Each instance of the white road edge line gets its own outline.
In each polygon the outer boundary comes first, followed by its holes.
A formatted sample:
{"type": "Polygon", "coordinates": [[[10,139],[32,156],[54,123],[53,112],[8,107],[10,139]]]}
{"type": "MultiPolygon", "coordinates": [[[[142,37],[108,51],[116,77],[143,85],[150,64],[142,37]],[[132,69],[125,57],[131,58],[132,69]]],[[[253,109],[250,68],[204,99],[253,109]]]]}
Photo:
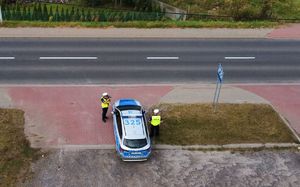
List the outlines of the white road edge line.
{"type": "Polygon", "coordinates": [[[178,57],[147,57],[147,60],[177,60],[180,58],[178,57]]]}
{"type": "Polygon", "coordinates": [[[223,57],[227,60],[253,60],[256,58],[254,57],[223,57]]]}
{"type": "Polygon", "coordinates": [[[0,60],[14,60],[16,58],[14,57],[0,57],[0,60]]]}
{"type": "Polygon", "coordinates": [[[39,57],[40,60],[94,60],[98,59],[98,57],[39,57]]]}

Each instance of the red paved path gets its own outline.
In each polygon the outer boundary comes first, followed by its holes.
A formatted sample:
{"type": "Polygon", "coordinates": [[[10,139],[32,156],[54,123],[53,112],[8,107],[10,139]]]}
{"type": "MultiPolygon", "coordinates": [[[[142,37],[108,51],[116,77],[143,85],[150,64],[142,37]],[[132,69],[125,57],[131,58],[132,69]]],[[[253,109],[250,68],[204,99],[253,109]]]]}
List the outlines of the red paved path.
{"type": "Polygon", "coordinates": [[[282,85],[274,86],[262,85],[260,86],[238,86],[241,88],[245,89],[258,95],[270,101],[272,104],[278,111],[280,113],[290,122],[291,126],[295,129],[298,134],[300,134],[300,85],[282,85]]]}
{"type": "Polygon", "coordinates": [[[275,29],[270,33],[267,36],[267,37],[277,39],[275,38],[281,39],[279,38],[286,39],[300,39],[300,24],[292,24],[290,25],[286,25],[281,27],[277,29],[275,29]]]}
{"type": "MultiPolygon", "coordinates": [[[[26,134],[29,135],[33,145],[46,147],[64,144],[92,145],[103,144],[114,144],[112,125],[111,121],[105,124],[101,123],[101,109],[98,100],[102,92],[109,92],[114,101],[120,98],[134,98],[140,100],[145,107],[150,106],[158,102],[160,98],[170,92],[174,88],[170,86],[154,86],[110,87],[84,86],[72,86],[70,87],[6,87],[8,93],[12,100],[14,106],[23,109],[26,113],[26,134]]],[[[239,87],[254,93],[270,101],[283,116],[287,118],[295,130],[300,134],[300,85],[282,85],[278,86],[260,85],[256,86],[250,85],[240,85],[239,87]]]]}
{"type": "Polygon", "coordinates": [[[28,136],[33,133],[45,136],[41,138],[42,144],[35,142],[41,146],[53,146],[63,144],[114,144],[112,125],[112,121],[110,119],[105,125],[101,120],[101,109],[98,100],[102,92],[108,92],[112,97],[113,102],[120,98],[134,98],[140,101],[143,105],[148,106],[152,105],[158,102],[160,98],[172,90],[172,87],[166,86],[151,86],[129,87],[93,87],[89,86],[85,87],[13,87],[8,88],[8,92],[15,106],[25,110],[28,123],[27,132],[28,136]],[[40,120],[35,117],[40,115],[40,120]]]}

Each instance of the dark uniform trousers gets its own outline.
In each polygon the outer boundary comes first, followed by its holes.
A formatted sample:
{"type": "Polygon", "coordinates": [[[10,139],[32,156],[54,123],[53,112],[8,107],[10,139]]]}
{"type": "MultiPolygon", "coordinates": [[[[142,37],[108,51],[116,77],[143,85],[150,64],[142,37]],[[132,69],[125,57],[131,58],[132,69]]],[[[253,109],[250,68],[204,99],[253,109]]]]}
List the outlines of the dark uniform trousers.
{"type": "Polygon", "coordinates": [[[108,109],[109,108],[102,108],[102,119],[104,122],[107,118],[107,115],[106,117],[108,109]]]}
{"type": "Polygon", "coordinates": [[[150,135],[151,139],[155,134],[155,136],[159,136],[159,125],[155,126],[151,125],[150,128],[150,135]]]}

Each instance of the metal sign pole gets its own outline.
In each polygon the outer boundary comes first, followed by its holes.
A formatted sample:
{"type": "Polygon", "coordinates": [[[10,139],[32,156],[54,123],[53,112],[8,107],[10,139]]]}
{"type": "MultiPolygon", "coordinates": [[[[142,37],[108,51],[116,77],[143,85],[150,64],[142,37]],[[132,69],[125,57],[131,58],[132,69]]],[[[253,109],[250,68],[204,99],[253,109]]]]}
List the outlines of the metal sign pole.
{"type": "Polygon", "coordinates": [[[214,106],[214,112],[216,112],[218,101],[219,94],[220,90],[220,85],[221,85],[218,81],[217,84],[215,94],[214,103],[213,108],[214,106]]]}
{"type": "Polygon", "coordinates": [[[213,103],[214,108],[214,112],[216,112],[217,106],[219,100],[220,92],[222,85],[224,72],[223,71],[222,65],[220,64],[218,65],[217,76],[217,84],[215,93],[213,103]]]}
{"type": "Polygon", "coordinates": [[[219,82],[217,80],[216,88],[213,101],[213,106],[215,106],[216,101],[217,91],[219,86],[219,82]]]}
{"type": "Polygon", "coordinates": [[[216,95],[217,93],[216,100],[214,108],[214,112],[216,112],[217,108],[217,105],[219,100],[220,92],[222,85],[222,83],[218,83],[218,89],[216,95]]]}
{"type": "Polygon", "coordinates": [[[218,103],[220,94],[221,86],[222,88],[222,83],[219,84],[218,96],[217,94],[217,99],[216,103],[218,103]]]}

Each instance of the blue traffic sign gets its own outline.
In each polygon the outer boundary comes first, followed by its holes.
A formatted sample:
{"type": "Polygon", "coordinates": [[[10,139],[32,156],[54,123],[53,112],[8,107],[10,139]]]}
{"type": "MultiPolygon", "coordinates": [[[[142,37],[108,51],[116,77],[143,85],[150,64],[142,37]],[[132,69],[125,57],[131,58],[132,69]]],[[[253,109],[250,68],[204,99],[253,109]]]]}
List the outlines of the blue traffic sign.
{"type": "Polygon", "coordinates": [[[218,66],[217,75],[219,83],[220,82],[224,81],[223,80],[224,71],[223,70],[221,62],[218,66]]]}

